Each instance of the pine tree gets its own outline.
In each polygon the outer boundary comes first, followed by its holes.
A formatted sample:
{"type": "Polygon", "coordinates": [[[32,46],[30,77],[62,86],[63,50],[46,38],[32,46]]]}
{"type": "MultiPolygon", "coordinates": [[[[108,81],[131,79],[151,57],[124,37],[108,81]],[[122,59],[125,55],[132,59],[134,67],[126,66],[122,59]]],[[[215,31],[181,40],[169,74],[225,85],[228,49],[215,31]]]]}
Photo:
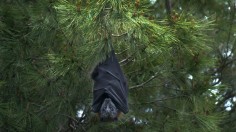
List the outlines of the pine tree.
{"type": "Polygon", "coordinates": [[[147,0],[140,1],[136,0],[127,1],[123,0],[42,0],[38,1],[28,0],[9,0],[0,2],[0,66],[0,87],[1,91],[0,102],[0,131],[7,131],[134,131],[187,131],[220,131],[220,123],[224,118],[224,114],[216,109],[216,98],[211,91],[219,88],[212,84],[215,78],[211,71],[219,64],[214,56],[215,44],[211,37],[215,28],[212,21],[204,18],[204,13],[195,14],[183,6],[195,1],[179,3],[168,9],[168,0],[166,7],[164,1],[151,2],[147,0]],[[96,64],[102,61],[110,50],[113,46],[129,83],[129,98],[130,112],[122,117],[119,122],[102,123],[97,120],[95,114],[91,112],[91,104],[93,83],[90,78],[90,74],[96,64]],[[178,11],[179,7],[186,9],[186,11],[178,11]]]}

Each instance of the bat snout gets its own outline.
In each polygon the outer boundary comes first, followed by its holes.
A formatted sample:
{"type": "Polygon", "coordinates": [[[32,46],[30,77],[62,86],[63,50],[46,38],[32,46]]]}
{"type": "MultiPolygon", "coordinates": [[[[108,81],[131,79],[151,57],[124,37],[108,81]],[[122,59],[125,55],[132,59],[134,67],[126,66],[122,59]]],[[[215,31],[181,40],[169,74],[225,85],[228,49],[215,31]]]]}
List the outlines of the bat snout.
{"type": "Polygon", "coordinates": [[[107,121],[113,120],[117,120],[118,110],[115,105],[110,98],[106,98],[103,102],[103,103],[100,110],[100,117],[101,121],[105,121],[109,120],[107,121]]]}

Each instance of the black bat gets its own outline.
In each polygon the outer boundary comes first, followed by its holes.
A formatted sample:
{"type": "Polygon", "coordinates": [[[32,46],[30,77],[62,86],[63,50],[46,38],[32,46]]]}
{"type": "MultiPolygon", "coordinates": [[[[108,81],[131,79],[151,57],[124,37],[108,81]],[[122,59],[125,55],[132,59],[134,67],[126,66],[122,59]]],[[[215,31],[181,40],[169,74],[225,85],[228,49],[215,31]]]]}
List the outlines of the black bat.
{"type": "Polygon", "coordinates": [[[116,119],[114,115],[121,111],[125,114],[129,112],[128,105],[128,88],[126,79],[121,69],[113,49],[110,53],[110,55],[106,57],[105,61],[102,62],[97,65],[93,71],[91,76],[94,81],[93,94],[93,99],[92,108],[93,112],[101,114],[100,115],[100,119],[107,118],[111,118],[116,119]]]}

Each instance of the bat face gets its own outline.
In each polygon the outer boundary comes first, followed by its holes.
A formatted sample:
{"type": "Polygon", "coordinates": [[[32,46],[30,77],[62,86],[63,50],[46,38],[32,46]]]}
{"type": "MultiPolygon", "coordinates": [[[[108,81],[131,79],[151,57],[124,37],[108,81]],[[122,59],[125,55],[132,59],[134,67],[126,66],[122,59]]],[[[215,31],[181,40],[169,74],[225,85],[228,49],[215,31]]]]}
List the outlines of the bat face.
{"type": "Polygon", "coordinates": [[[110,98],[106,98],[103,103],[100,110],[100,118],[102,121],[111,120],[116,120],[118,114],[118,110],[110,98]]]}

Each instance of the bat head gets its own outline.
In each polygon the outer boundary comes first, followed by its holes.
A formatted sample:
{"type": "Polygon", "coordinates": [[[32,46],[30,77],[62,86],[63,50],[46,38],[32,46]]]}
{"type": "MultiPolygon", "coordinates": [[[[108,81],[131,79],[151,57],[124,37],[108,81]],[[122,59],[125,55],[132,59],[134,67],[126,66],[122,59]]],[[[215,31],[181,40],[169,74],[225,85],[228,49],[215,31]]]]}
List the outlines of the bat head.
{"type": "Polygon", "coordinates": [[[118,110],[115,105],[110,98],[106,98],[103,102],[103,103],[100,109],[100,117],[101,121],[112,121],[117,120],[118,110]]]}

